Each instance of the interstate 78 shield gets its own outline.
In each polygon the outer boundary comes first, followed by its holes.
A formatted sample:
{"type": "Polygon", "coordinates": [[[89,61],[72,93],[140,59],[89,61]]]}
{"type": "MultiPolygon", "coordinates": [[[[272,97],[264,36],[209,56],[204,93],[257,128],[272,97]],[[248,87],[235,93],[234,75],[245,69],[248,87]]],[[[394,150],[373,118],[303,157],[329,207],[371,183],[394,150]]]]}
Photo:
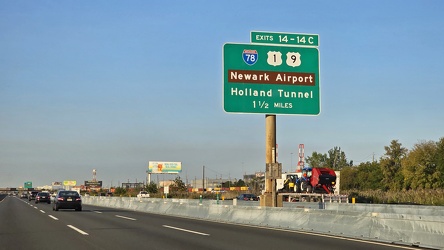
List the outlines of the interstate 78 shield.
{"type": "Polygon", "coordinates": [[[242,57],[244,61],[247,65],[254,65],[256,62],[258,58],[258,55],[256,50],[244,50],[242,54],[242,57]]]}
{"type": "Polygon", "coordinates": [[[225,112],[238,113],[277,114],[308,115],[320,115],[320,89],[319,52],[318,48],[309,47],[251,44],[227,43],[223,47],[223,107],[225,112]]]}

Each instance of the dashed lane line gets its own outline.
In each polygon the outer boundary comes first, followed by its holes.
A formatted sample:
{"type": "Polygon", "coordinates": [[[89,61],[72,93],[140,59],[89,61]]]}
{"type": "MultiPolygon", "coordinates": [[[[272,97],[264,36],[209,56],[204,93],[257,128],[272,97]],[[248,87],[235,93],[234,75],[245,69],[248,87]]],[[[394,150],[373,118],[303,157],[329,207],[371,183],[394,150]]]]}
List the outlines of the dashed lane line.
{"type": "Polygon", "coordinates": [[[49,217],[55,220],[59,220],[59,219],[51,215],[48,215],[49,217]]]}
{"type": "Polygon", "coordinates": [[[187,232],[200,235],[206,236],[210,236],[210,234],[208,234],[200,232],[189,230],[181,228],[165,225],[162,226],[164,227],[176,230],[187,232]]]}
{"type": "Polygon", "coordinates": [[[116,217],[125,219],[129,220],[133,220],[134,221],[138,219],[123,216],[117,215],[115,215],[116,217]]]}
{"type": "Polygon", "coordinates": [[[67,226],[83,235],[89,235],[89,234],[71,225],[67,225],[67,226]]]}

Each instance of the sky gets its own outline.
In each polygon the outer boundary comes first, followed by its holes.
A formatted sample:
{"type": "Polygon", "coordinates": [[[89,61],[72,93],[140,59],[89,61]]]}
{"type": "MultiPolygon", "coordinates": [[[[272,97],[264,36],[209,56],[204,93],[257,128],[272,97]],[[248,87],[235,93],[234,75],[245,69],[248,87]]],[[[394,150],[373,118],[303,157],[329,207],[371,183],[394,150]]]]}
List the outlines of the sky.
{"type": "MultiPolygon", "coordinates": [[[[93,178],[93,168],[105,187],[116,186],[123,182],[145,181],[149,161],[182,162],[181,179],[187,182],[202,178],[204,165],[206,178],[240,179],[243,175],[265,170],[265,115],[228,113],[223,110],[223,87],[222,48],[225,43],[250,43],[250,31],[319,34],[321,111],[317,116],[293,115],[276,115],[276,132],[278,147],[278,162],[282,162],[284,171],[294,170],[298,160],[298,144],[305,144],[305,157],[315,152],[324,153],[337,146],[356,164],[379,159],[392,140],[397,140],[408,150],[421,141],[437,141],[443,136],[444,80],[444,2],[437,0],[354,1],[350,0],[324,1],[204,1],[117,1],[109,0],[87,1],[44,1],[0,0],[0,187],[19,187],[31,180],[34,186],[48,185],[55,181],[74,180],[79,184],[93,178]]],[[[153,178],[175,178],[173,174],[153,178]]]]}

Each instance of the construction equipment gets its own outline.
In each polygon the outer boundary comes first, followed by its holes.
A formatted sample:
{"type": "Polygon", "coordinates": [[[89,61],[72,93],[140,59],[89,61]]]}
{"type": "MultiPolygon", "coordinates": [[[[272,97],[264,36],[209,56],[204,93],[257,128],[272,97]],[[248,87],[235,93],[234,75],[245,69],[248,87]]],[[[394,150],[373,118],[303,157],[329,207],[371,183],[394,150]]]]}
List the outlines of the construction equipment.
{"type": "Polygon", "coordinates": [[[298,172],[300,173],[286,173],[282,174],[282,178],[281,179],[277,179],[277,189],[279,193],[299,193],[301,192],[300,187],[300,182],[302,175],[302,173],[298,172]]]}
{"type": "Polygon", "coordinates": [[[330,194],[334,193],[336,181],[336,175],[334,169],[324,168],[314,168],[306,167],[302,169],[302,176],[300,179],[300,188],[301,192],[312,193],[323,193],[330,194]]]}
{"type": "Polygon", "coordinates": [[[319,168],[303,167],[302,172],[290,173],[283,173],[281,179],[277,179],[277,189],[279,193],[311,193],[330,194],[334,194],[337,177],[335,171],[331,169],[327,168],[319,168]]]}

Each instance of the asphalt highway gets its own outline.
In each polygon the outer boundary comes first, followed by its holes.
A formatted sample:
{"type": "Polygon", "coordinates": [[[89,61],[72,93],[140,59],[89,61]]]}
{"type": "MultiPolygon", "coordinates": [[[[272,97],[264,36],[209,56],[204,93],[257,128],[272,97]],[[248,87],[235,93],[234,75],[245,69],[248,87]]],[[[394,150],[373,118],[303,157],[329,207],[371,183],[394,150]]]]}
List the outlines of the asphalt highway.
{"type": "Polygon", "coordinates": [[[183,250],[192,249],[265,249],[269,250],[278,249],[302,249],[306,250],[315,249],[341,250],[346,249],[357,249],[361,250],[372,249],[376,250],[417,249],[417,248],[370,242],[344,238],[298,232],[219,223],[130,211],[83,205],[83,211],[66,210],[52,211],[52,204],[30,202],[26,199],[3,195],[0,199],[0,249],[59,249],[63,250],[76,249],[149,249],[170,250],[179,249],[183,250]]]}

